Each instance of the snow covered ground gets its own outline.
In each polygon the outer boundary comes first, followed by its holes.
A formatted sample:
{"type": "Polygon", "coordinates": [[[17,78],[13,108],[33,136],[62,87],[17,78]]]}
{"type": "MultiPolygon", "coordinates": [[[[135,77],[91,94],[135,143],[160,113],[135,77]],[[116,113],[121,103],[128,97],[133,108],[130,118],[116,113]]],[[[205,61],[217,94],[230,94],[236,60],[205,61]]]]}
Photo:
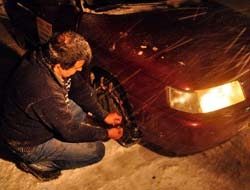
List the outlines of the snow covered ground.
{"type": "Polygon", "coordinates": [[[185,157],[168,157],[157,154],[139,145],[136,145],[130,148],[123,148],[114,141],[109,141],[106,145],[106,155],[102,161],[94,165],[78,169],[63,171],[59,179],[48,182],[40,182],[31,175],[23,172],[16,168],[14,164],[5,160],[0,159],[0,189],[3,190],[133,190],[225,190],[250,190],[250,129],[246,129],[237,135],[231,140],[217,147],[201,153],[185,157]]]}

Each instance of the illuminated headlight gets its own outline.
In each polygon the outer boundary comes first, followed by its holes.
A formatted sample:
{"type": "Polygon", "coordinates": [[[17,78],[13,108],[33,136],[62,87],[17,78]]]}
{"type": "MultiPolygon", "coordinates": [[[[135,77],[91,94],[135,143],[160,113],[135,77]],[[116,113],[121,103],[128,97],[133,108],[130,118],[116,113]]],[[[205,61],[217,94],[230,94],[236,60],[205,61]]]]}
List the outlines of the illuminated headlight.
{"type": "Polygon", "coordinates": [[[229,83],[219,86],[212,88],[202,90],[190,91],[186,91],[175,89],[171,87],[166,87],[168,101],[171,108],[185,112],[194,113],[205,113],[218,110],[236,104],[245,100],[244,94],[240,84],[237,80],[233,82],[229,83]]]}

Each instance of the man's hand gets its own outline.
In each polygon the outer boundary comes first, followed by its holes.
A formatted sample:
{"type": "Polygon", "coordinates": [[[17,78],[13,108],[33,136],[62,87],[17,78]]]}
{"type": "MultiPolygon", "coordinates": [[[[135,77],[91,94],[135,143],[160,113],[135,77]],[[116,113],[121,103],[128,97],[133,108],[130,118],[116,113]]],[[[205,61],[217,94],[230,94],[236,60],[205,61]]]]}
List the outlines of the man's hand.
{"type": "Polygon", "coordinates": [[[122,118],[123,117],[116,113],[109,113],[104,120],[104,122],[108,124],[113,126],[121,124],[122,118]]]}
{"type": "Polygon", "coordinates": [[[108,129],[108,134],[109,138],[117,140],[121,138],[123,135],[123,128],[122,127],[118,127],[116,128],[112,128],[108,129]]]}

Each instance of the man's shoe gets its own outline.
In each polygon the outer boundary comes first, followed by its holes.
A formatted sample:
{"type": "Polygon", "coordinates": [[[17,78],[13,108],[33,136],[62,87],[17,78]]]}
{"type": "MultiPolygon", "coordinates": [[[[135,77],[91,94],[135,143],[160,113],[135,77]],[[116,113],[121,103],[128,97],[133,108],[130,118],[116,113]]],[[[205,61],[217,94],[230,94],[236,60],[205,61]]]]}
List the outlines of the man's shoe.
{"type": "Polygon", "coordinates": [[[39,170],[32,167],[28,164],[24,162],[19,162],[17,165],[18,168],[28,173],[30,173],[34,176],[41,181],[47,181],[52,180],[57,178],[61,175],[61,171],[60,170],[44,171],[39,170]]]}

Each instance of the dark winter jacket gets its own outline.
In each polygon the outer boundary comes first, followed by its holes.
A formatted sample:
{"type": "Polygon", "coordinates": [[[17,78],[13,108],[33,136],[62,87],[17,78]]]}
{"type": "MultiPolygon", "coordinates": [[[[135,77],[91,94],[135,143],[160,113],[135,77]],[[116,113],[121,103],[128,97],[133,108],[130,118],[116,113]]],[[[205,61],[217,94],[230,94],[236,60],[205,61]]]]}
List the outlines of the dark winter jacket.
{"type": "MultiPolygon", "coordinates": [[[[66,88],[59,83],[52,71],[41,57],[41,53],[34,52],[29,55],[27,54],[24,58],[19,67],[13,75],[7,88],[4,103],[4,110],[2,118],[1,131],[1,136],[7,143],[17,147],[31,147],[41,144],[54,137],[59,137],[69,142],[79,142],[103,140],[107,140],[108,136],[107,131],[103,128],[80,124],[75,123],[71,113],[65,100],[65,96],[67,92],[66,88]]],[[[81,106],[84,111],[93,113],[98,118],[103,120],[107,116],[107,112],[103,110],[97,102],[90,87],[83,79],[81,75],[76,73],[72,78],[71,83],[72,81],[71,89],[69,93],[71,99],[81,106]]]]}

